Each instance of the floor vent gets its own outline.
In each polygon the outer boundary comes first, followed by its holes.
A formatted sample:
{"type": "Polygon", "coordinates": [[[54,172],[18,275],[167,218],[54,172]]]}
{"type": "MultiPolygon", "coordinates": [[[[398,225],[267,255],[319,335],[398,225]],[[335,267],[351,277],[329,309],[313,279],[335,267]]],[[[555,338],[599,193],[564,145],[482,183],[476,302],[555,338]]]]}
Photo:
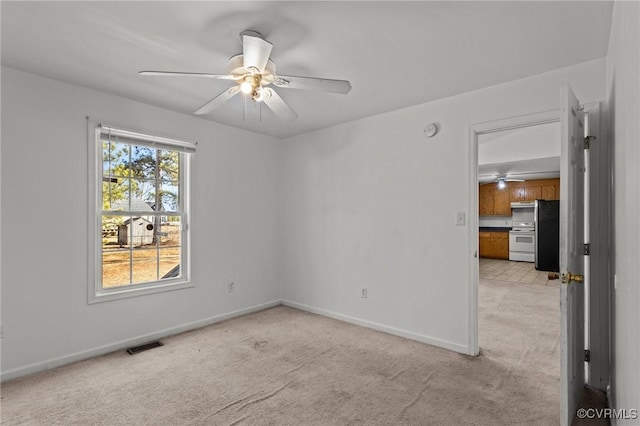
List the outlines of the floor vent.
{"type": "Polygon", "coordinates": [[[125,351],[131,355],[134,355],[141,352],[158,347],[164,346],[162,345],[164,344],[159,341],[154,341],[156,342],[153,342],[134,347],[129,348],[125,351]]]}

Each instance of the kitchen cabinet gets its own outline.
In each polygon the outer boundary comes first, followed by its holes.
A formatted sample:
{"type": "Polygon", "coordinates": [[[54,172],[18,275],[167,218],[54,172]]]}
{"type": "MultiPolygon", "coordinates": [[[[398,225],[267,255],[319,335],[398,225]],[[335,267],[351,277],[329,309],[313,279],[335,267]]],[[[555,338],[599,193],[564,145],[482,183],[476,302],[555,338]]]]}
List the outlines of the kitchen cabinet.
{"type": "Polygon", "coordinates": [[[501,216],[511,216],[510,194],[507,188],[503,189],[495,188],[494,199],[494,215],[501,216]]]}
{"type": "Polygon", "coordinates": [[[542,198],[542,187],[539,185],[513,185],[511,187],[510,196],[511,202],[519,202],[532,201],[542,198]]]}
{"type": "Polygon", "coordinates": [[[479,256],[482,258],[492,258],[509,260],[509,235],[507,231],[492,232],[482,231],[479,234],[479,256]]]}
{"type": "Polygon", "coordinates": [[[541,186],[537,185],[533,186],[526,186],[525,189],[525,200],[523,201],[534,201],[542,198],[542,195],[541,186]]]}
{"type": "Polygon", "coordinates": [[[503,259],[508,260],[509,256],[509,236],[508,232],[492,232],[491,248],[492,250],[492,257],[499,259],[503,259]]]}
{"type": "Polygon", "coordinates": [[[560,186],[559,179],[550,179],[541,186],[542,195],[542,199],[547,200],[560,200],[560,186]]]}
{"type": "Polygon", "coordinates": [[[511,182],[507,184],[510,191],[510,202],[517,202],[534,201],[538,199],[551,200],[559,200],[559,179],[546,179],[542,180],[539,180],[523,182],[511,182]]]}
{"type": "Polygon", "coordinates": [[[479,256],[482,258],[487,258],[491,257],[491,232],[479,232],[479,256]]]}
{"type": "Polygon", "coordinates": [[[520,184],[511,184],[509,185],[510,195],[510,201],[513,202],[520,202],[525,201],[525,190],[524,185],[520,184]]]}
{"type": "Polygon", "coordinates": [[[491,184],[486,184],[479,187],[479,215],[482,216],[493,215],[494,207],[494,189],[491,184]]]}
{"type": "Polygon", "coordinates": [[[479,186],[479,216],[511,216],[512,213],[510,203],[517,202],[534,201],[538,199],[551,200],[559,200],[560,192],[560,179],[543,179],[523,182],[507,182],[507,187],[503,189],[499,189],[496,183],[490,183],[479,186]]]}
{"type": "Polygon", "coordinates": [[[510,198],[508,189],[499,189],[496,184],[486,184],[479,187],[479,216],[486,216],[494,215],[499,216],[511,216],[510,198]]]}

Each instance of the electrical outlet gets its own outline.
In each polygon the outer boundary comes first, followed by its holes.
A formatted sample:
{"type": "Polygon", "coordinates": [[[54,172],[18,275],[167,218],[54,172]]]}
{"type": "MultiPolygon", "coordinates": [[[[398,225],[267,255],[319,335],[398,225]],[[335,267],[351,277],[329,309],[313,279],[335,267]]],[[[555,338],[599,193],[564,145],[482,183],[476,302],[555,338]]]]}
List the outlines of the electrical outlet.
{"type": "Polygon", "coordinates": [[[367,293],[367,288],[361,288],[361,298],[366,299],[368,294],[367,293]]]}
{"type": "Polygon", "coordinates": [[[234,292],[235,288],[235,283],[233,282],[229,282],[227,285],[227,292],[230,293],[234,292]]]}

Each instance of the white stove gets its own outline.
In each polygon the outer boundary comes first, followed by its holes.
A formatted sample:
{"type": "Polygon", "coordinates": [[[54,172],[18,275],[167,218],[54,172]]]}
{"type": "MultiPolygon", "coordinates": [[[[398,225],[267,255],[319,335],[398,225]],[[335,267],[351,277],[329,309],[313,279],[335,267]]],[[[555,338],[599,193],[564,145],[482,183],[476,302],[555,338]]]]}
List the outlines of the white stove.
{"type": "Polygon", "coordinates": [[[509,231],[509,260],[514,261],[535,262],[535,231],[534,222],[513,222],[511,231],[509,231]]]}

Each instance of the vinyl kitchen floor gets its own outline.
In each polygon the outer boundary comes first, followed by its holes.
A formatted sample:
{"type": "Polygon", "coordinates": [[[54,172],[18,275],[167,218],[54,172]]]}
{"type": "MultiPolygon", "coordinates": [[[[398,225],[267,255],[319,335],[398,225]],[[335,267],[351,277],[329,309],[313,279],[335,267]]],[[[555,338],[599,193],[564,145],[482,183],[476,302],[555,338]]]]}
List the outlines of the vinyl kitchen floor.
{"type": "Polygon", "coordinates": [[[525,262],[518,262],[505,260],[480,258],[479,261],[479,278],[486,279],[538,285],[547,286],[559,286],[559,280],[547,280],[548,272],[540,271],[536,270],[533,263],[525,262]]]}

